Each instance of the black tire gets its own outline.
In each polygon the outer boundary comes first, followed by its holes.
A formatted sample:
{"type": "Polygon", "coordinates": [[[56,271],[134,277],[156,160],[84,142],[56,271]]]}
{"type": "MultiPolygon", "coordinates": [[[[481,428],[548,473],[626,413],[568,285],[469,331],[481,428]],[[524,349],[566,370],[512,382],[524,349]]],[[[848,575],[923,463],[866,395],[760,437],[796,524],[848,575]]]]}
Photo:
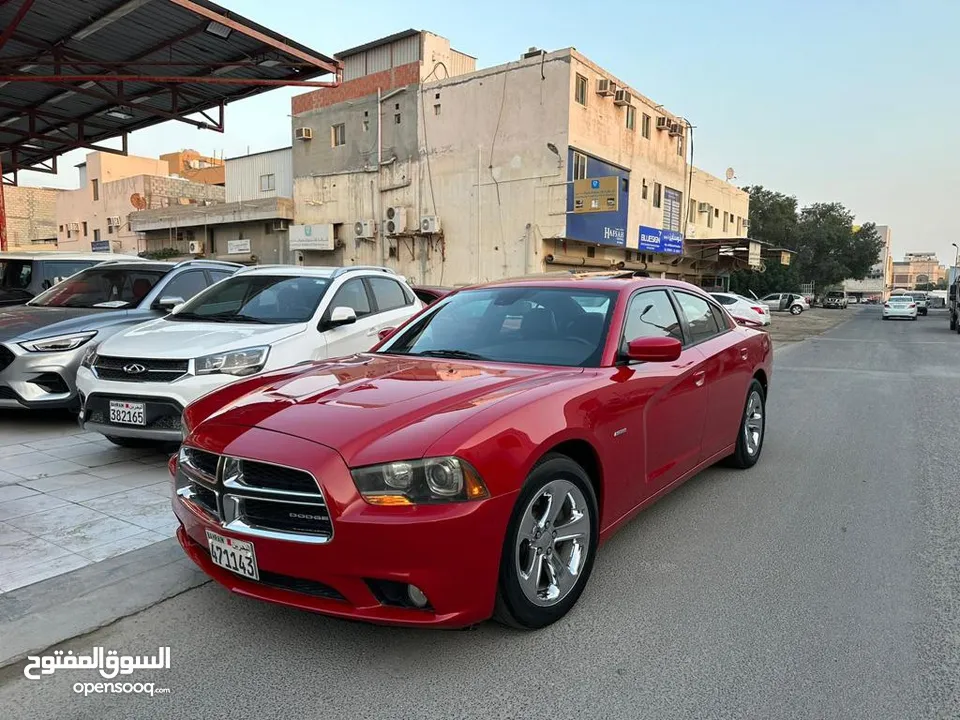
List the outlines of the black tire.
{"type": "Polygon", "coordinates": [[[792,315],[800,315],[803,311],[803,310],[802,306],[798,305],[792,305],[789,310],[792,315]]]}
{"type": "Polygon", "coordinates": [[[534,630],[543,628],[561,619],[576,603],[586,586],[593,567],[599,536],[599,516],[596,495],[588,476],[581,466],[565,455],[551,453],[544,457],[531,471],[516,501],[506,532],[502,551],[494,618],[498,622],[520,630],[534,630]],[[517,555],[521,524],[530,505],[547,485],[557,480],[567,481],[580,491],[585,502],[584,512],[589,514],[589,542],[585,559],[574,585],[555,605],[539,606],[527,598],[521,586],[517,555]]]}
{"type": "Polygon", "coordinates": [[[890,318],[886,316],[882,316],[882,320],[884,321],[888,321],[889,319],[890,318]]]}
{"type": "Polygon", "coordinates": [[[762,453],[766,427],[765,394],[762,386],[755,377],[749,385],[738,431],[737,440],[735,452],[726,459],[726,464],[731,467],[739,469],[747,469],[753,467],[758,461],[762,453]],[[759,400],[761,429],[756,449],[752,453],[747,442],[747,434],[745,430],[748,418],[748,410],[756,393],[759,400]]]}

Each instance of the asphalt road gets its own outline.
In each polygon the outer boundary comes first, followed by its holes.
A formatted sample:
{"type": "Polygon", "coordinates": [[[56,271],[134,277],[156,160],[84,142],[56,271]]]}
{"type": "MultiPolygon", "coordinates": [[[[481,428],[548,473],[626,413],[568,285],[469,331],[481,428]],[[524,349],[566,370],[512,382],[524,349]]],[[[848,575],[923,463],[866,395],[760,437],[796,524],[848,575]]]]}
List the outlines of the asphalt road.
{"type": "Polygon", "coordinates": [[[240,599],[209,583],[63,647],[87,652],[94,644],[137,655],[163,644],[172,647],[172,670],[137,673],[171,692],[160,697],[76,696],[70,685],[94,679],[76,671],[27,682],[19,665],[0,673],[0,717],[7,718],[418,718],[650,718],[865,719],[960,718],[960,453],[957,417],[960,398],[960,340],[940,313],[912,322],[881,322],[877,308],[847,310],[851,319],[823,336],[788,348],[776,361],[764,458],[751,472],[710,469],[641,515],[602,548],[589,586],[576,610],[562,623],[535,634],[518,633],[490,624],[465,632],[407,631],[336,621],[240,599]]]}

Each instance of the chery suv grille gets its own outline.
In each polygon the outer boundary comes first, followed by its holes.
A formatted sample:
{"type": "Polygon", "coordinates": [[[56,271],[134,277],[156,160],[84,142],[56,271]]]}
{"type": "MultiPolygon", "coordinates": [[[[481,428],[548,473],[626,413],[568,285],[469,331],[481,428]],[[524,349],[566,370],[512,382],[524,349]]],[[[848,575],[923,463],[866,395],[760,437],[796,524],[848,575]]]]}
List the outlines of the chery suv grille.
{"type": "Polygon", "coordinates": [[[332,522],[321,490],[313,476],[304,471],[266,463],[223,456],[186,446],[181,449],[180,466],[177,481],[177,493],[182,500],[192,504],[225,528],[241,533],[305,542],[327,542],[333,535],[332,522]]]}
{"type": "Polygon", "coordinates": [[[171,382],[187,374],[189,367],[189,360],[152,359],[145,359],[121,357],[98,356],[93,369],[97,377],[105,380],[125,382],[171,382]]]}

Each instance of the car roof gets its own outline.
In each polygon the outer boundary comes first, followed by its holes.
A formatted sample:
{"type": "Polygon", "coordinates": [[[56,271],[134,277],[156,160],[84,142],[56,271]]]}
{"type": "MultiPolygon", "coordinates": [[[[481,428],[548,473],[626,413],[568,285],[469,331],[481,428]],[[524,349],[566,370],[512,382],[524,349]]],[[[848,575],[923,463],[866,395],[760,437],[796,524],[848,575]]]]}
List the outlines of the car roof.
{"type": "Polygon", "coordinates": [[[685,289],[693,289],[705,294],[703,289],[689,283],[677,280],[643,277],[638,277],[633,271],[616,271],[612,272],[587,272],[583,273],[553,272],[509,278],[458,288],[458,291],[474,289],[533,286],[557,288],[591,290],[614,290],[618,291],[629,290],[646,286],[659,287],[667,286],[685,289]]]}
{"type": "Polygon", "coordinates": [[[295,277],[308,277],[331,278],[352,272],[384,275],[398,279],[404,279],[389,269],[373,266],[311,266],[289,265],[259,265],[240,270],[237,274],[250,275],[279,275],[295,277]]]}

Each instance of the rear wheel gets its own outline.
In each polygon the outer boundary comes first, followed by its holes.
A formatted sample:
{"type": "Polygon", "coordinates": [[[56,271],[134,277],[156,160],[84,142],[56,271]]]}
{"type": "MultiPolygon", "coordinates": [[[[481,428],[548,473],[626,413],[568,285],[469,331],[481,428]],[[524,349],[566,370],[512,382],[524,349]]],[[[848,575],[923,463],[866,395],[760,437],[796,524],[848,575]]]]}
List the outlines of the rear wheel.
{"type": "Polygon", "coordinates": [[[566,456],[551,453],[532,470],[519,495],[509,522],[503,548],[494,618],[501,623],[520,629],[531,630],[542,628],[562,618],[574,605],[583,591],[591,572],[598,543],[599,520],[596,497],[588,476],[581,466],[566,456]]]}
{"type": "Polygon", "coordinates": [[[803,310],[802,306],[798,305],[794,305],[790,307],[790,313],[794,315],[797,315],[801,314],[803,310]]]}
{"type": "Polygon", "coordinates": [[[753,378],[748,390],[746,402],[739,429],[735,452],[727,458],[727,464],[738,469],[746,469],[754,466],[759,459],[762,450],[765,434],[765,394],[762,386],[757,380],[753,378]]]}

